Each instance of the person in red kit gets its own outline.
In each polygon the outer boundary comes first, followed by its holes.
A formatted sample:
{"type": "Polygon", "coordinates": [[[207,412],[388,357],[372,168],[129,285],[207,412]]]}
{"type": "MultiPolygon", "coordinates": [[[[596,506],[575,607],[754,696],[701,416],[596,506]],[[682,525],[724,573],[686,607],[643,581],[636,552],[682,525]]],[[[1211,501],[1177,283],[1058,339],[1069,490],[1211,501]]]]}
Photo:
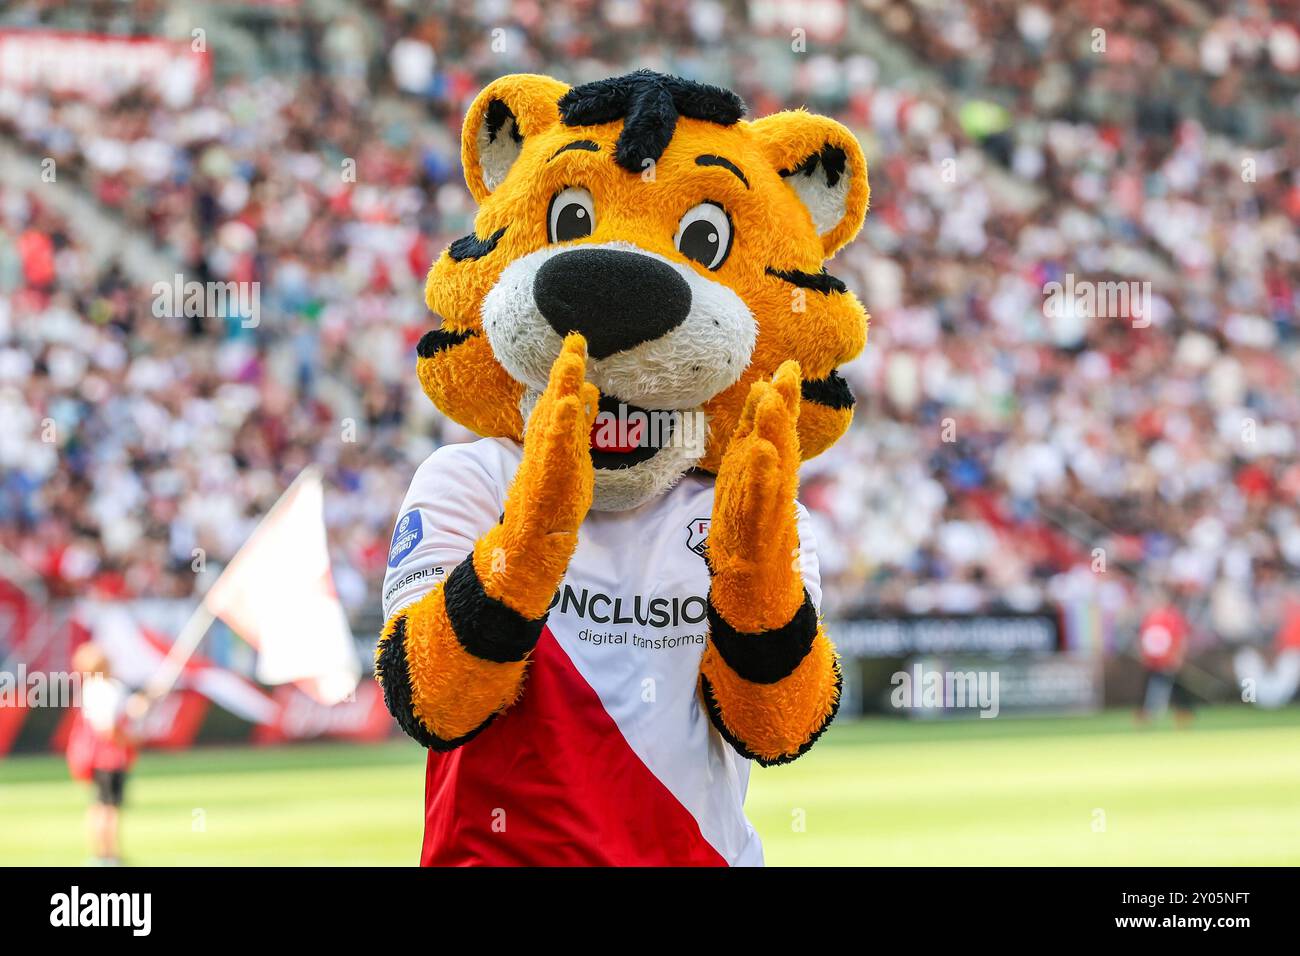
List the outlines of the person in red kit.
{"type": "Polygon", "coordinates": [[[86,822],[92,865],[120,866],[120,810],[123,802],[126,778],[135,760],[138,741],[134,728],[148,707],[143,695],[129,693],[125,685],[112,677],[107,656],[99,645],[88,642],[79,646],[73,656],[73,669],[82,674],[80,711],[68,742],[67,758],[73,777],[92,783],[92,802],[87,812],[86,822]]]}
{"type": "Polygon", "coordinates": [[[1137,716],[1139,724],[1145,724],[1172,706],[1176,723],[1183,727],[1190,723],[1193,712],[1193,702],[1190,694],[1177,678],[1185,659],[1189,627],[1186,618],[1172,600],[1162,596],[1141,622],[1138,634],[1138,648],[1141,661],[1147,673],[1144,697],[1137,716]]]}

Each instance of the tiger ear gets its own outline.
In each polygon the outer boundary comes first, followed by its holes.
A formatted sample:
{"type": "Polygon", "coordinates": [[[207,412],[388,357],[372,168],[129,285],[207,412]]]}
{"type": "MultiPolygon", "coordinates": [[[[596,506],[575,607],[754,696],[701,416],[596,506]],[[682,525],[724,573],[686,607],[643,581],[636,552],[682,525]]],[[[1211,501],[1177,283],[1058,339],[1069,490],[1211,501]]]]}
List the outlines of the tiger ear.
{"type": "Polygon", "coordinates": [[[766,157],[807,211],[822,242],[825,257],[829,257],[854,238],[862,226],[868,206],[870,193],[866,162],[858,141],[845,126],[827,117],[811,114],[801,109],[780,112],[753,122],[752,128],[766,157]]]}
{"type": "Polygon", "coordinates": [[[477,202],[482,203],[503,181],[520,154],[527,138],[559,123],[557,102],[570,87],[545,75],[517,74],[503,77],[491,82],[473,101],[466,115],[462,130],[462,162],[467,186],[477,202]]]}

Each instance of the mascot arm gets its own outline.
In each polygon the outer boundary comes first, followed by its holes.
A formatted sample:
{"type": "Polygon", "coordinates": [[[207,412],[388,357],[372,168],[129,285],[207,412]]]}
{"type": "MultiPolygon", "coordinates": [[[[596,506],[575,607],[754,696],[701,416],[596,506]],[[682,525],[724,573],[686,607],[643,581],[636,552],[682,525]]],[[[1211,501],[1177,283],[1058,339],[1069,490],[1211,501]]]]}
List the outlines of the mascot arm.
{"type": "Polygon", "coordinates": [[[771,382],[760,381],[753,384],[736,431],[722,459],[718,474],[708,547],[711,581],[708,610],[711,632],[701,667],[701,694],[715,728],[738,752],[766,766],[788,762],[805,752],[833,719],[839,701],[841,677],[836,652],[820,625],[813,592],[820,598],[814,554],[801,552],[796,501],[800,456],[797,432],[801,382],[797,363],[785,362],[771,382]]]}
{"type": "Polygon", "coordinates": [[[600,397],[594,386],[584,382],[586,354],[582,336],[570,335],[551,372],[549,384],[529,418],[522,459],[508,493],[500,520],[472,543],[472,549],[440,585],[389,617],[376,650],[376,677],[384,689],[386,704],[404,731],[428,748],[446,751],[467,742],[521,695],[528,656],[539,638],[551,600],[563,578],[577,542],[578,530],[590,506],[594,481],[588,440],[600,397]]]}

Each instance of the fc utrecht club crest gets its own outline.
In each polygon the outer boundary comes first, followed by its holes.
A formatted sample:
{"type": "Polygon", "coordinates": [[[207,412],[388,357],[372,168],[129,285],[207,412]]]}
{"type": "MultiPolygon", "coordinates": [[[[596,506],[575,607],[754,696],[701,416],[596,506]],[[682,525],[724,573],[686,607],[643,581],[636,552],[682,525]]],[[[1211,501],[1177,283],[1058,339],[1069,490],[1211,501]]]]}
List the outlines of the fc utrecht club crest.
{"type": "Polygon", "coordinates": [[[687,525],[688,534],[687,547],[701,557],[706,557],[707,541],[711,518],[698,518],[693,520],[687,525]]]}

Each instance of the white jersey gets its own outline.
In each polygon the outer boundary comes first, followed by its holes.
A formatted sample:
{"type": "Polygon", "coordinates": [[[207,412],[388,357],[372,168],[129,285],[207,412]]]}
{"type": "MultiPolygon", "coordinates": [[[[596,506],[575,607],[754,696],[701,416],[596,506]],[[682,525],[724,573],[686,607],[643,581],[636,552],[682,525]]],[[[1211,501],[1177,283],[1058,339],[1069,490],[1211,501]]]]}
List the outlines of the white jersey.
{"type": "Polygon", "coordinates": [[[128,695],[125,685],[114,679],[97,675],[84,680],[81,691],[81,707],[83,716],[89,726],[100,736],[110,736],[118,727],[125,715],[128,695]]]}
{"type": "MultiPolygon", "coordinates": [[[[564,655],[553,655],[591,689],[622,739],[620,743],[697,823],[700,836],[725,864],[761,865],[762,845],[743,812],[750,762],[735,752],[713,728],[698,694],[699,671],[708,631],[706,604],[710,578],[702,555],[713,507],[714,478],[689,474],[665,494],[637,508],[622,512],[591,511],[580,528],[578,545],[548,616],[546,630],[564,655]]],[[[382,602],[386,620],[430,591],[472,552],[476,540],[500,521],[508,489],[521,460],[522,448],[508,439],[487,439],[440,448],[419,467],[401,509],[390,549],[382,602]]],[[[820,607],[819,569],[806,511],[798,505],[802,579],[815,607],[820,607]]],[[[542,715],[570,713],[564,701],[528,700],[553,692],[534,662],[516,710],[526,703],[542,715]]],[[[635,799],[656,800],[660,797],[641,792],[635,799]]],[[[460,749],[476,748],[480,737],[460,749]]],[[[643,791],[660,789],[651,782],[643,791]]]]}

